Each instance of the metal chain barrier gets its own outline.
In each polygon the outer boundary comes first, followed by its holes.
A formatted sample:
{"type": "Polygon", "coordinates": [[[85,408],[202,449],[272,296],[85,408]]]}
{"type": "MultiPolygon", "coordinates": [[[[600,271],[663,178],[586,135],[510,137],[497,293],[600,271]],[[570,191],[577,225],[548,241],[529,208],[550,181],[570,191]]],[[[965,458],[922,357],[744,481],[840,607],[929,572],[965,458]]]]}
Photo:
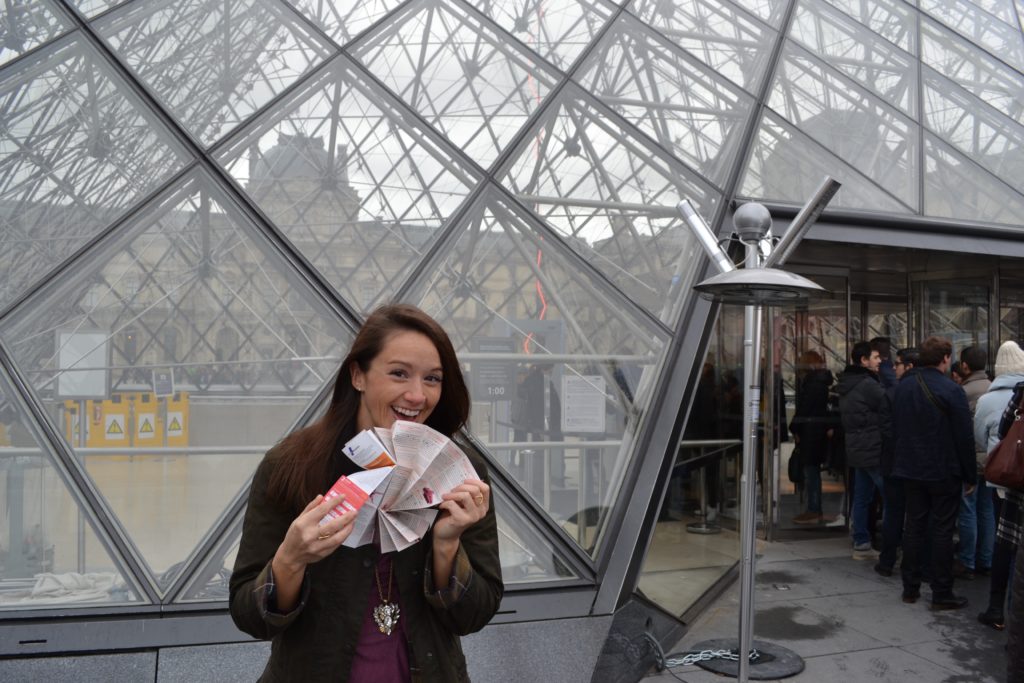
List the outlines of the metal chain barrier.
{"type": "MultiPolygon", "coordinates": [[[[738,652],[730,649],[721,649],[719,650],[704,650],[697,652],[687,653],[684,657],[680,658],[666,659],[665,664],[666,668],[695,664],[702,661],[709,661],[715,659],[721,659],[735,661],[739,661],[740,656],[738,652]]],[[[751,649],[749,656],[749,660],[753,662],[759,659],[761,655],[756,649],[751,649]]]]}

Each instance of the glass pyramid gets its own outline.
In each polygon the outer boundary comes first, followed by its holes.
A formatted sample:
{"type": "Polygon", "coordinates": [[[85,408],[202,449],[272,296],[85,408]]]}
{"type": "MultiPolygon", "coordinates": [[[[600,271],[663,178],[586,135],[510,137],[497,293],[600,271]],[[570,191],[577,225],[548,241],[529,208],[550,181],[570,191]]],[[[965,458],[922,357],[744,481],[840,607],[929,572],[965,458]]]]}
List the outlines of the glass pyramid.
{"type": "MultiPolygon", "coordinates": [[[[800,206],[826,173],[843,183],[831,205],[864,221],[956,220],[964,232],[1018,229],[1024,205],[1024,47],[1019,2],[956,0],[441,0],[11,0],[0,23],[0,373],[34,439],[38,471],[74,472],[51,487],[89,520],[54,558],[81,544],[125,587],[111,602],[221,602],[244,490],[258,459],[324,392],[362,315],[386,300],[415,302],[442,320],[456,343],[474,398],[471,433],[502,477],[502,532],[520,552],[506,553],[511,590],[537,582],[599,582],[615,543],[613,515],[625,499],[656,494],[633,489],[643,459],[673,455],[641,452],[650,434],[673,427],[655,405],[681,336],[690,324],[691,284],[703,273],[704,259],[674,210],[688,198],[715,227],[736,200],[800,206]],[[151,502],[172,527],[157,537],[141,510],[151,502]]],[[[29,495],[8,480],[0,510],[29,495]]],[[[9,515],[0,543],[27,535],[9,515]]],[[[0,440],[0,460],[22,452],[0,440]]],[[[0,600],[13,587],[0,577],[0,600]]]]}

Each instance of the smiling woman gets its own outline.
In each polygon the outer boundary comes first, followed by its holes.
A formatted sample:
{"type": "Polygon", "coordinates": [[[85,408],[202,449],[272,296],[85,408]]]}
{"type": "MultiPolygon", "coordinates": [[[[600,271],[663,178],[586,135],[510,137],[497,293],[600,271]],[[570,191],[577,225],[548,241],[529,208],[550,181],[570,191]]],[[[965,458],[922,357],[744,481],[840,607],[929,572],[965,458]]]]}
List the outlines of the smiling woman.
{"type": "Polygon", "coordinates": [[[413,306],[399,304],[380,307],[368,317],[338,373],[330,406],[321,420],[289,436],[268,452],[253,479],[240,547],[231,581],[231,614],[238,627],[253,636],[274,641],[271,657],[261,680],[305,680],[326,675],[333,680],[404,682],[415,678],[425,681],[469,681],[458,636],[482,629],[498,609],[503,591],[498,552],[496,525],[485,464],[472,453],[468,454],[480,478],[472,478],[440,497],[435,524],[420,542],[400,553],[382,554],[377,543],[353,548],[342,545],[352,531],[355,512],[319,523],[339,501],[318,495],[339,478],[358,469],[344,454],[342,446],[360,430],[392,427],[396,420],[415,420],[451,437],[467,422],[470,400],[450,339],[437,322],[413,306]]]}

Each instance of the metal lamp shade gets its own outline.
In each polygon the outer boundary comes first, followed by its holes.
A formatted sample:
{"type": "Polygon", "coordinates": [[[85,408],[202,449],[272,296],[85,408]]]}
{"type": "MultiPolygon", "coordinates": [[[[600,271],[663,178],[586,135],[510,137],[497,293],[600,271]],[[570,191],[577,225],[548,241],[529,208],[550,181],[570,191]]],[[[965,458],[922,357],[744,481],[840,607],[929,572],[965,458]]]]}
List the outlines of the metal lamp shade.
{"type": "Polygon", "coordinates": [[[826,291],[822,287],[810,280],[794,273],[773,268],[748,268],[717,274],[697,284],[694,288],[702,297],[719,303],[745,305],[773,305],[801,301],[826,291]]]}

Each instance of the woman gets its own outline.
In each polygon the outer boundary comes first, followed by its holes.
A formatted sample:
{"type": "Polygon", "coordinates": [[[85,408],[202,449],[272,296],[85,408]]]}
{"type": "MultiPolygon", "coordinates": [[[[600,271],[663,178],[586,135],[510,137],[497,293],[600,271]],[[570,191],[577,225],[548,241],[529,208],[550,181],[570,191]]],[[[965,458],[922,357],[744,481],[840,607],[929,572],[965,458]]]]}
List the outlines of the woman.
{"type": "Polygon", "coordinates": [[[469,681],[458,636],[480,630],[497,611],[503,592],[494,515],[484,463],[472,453],[468,454],[481,479],[469,479],[443,497],[435,524],[421,541],[401,552],[382,555],[374,543],[355,548],[341,547],[353,528],[354,512],[318,524],[338,502],[321,496],[340,476],[359,470],[340,449],[357,432],[374,427],[390,428],[396,420],[414,420],[452,437],[468,419],[470,399],[451,342],[438,323],[414,306],[398,304],[374,310],[360,330],[336,378],[331,404],[321,420],[287,437],[267,453],[254,476],[239,549],[230,585],[230,610],[237,627],[255,637],[273,640],[270,659],[260,681],[328,679],[334,681],[469,681]]]}
{"type": "Polygon", "coordinates": [[[820,524],[823,520],[821,467],[827,460],[829,438],[833,432],[828,408],[829,389],[834,379],[831,372],[825,368],[824,358],[817,351],[809,350],[800,355],[797,365],[796,411],[789,428],[793,435],[802,462],[804,485],[807,495],[807,509],[792,520],[796,524],[820,524]]]}
{"type": "MultiPolygon", "coordinates": [[[[1000,420],[1011,402],[1015,385],[1024,382],[1024,352],[1014,341],[1006,341],[998,350],[994,369],[996,377],[985,394],[978,399],[974,416],[975,447],[990,453],[1005,432],[1000,430],[1000,420]]],[[[1018,517],[1024,498],[1021,492],[1006,490],[999,514],[991,568],[989,605],[986,610],[978,615],[979,622],[1001,631],[1005,626],[1004,609],[1011,572],[1014,551],[1021,543],[1021,528],[1018,517]]]]}

